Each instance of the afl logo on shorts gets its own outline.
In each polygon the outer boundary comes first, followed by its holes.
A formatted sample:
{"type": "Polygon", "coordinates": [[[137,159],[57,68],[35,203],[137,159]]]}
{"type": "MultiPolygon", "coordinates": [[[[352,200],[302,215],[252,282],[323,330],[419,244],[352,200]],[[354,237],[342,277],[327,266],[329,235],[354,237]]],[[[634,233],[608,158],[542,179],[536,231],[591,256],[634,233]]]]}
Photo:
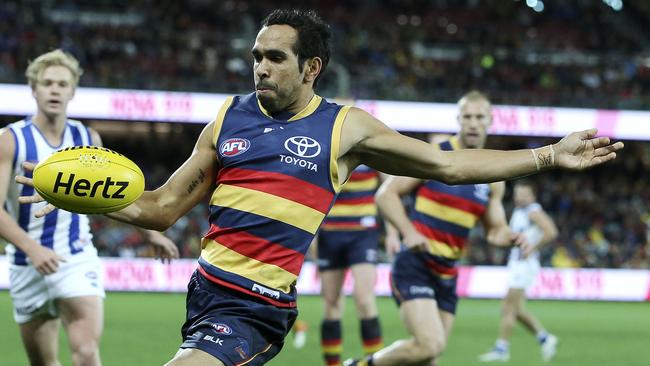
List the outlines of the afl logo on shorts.
{"type": "Polygon", "coordinates": [[[221,155],[224,156],[230,157],[239,155],[243,153],[249,149],[251,144],[249,140],[242,138],[230,138],[223,142],[220,146],[219,150],[221,155]]]}
{"type": "Polygon", "coordinates": [[[284,145],[287,150],[293,154],[300,157],[305,158],[311,158],[316,156],[320,153],[321,149],[320,145],[315,139],[305,136],[294,136],[287,139],[284,145]]]}
{"type": "Polygon", "coordinates": [[[216,323],[212,324],[212,326],[215,330],[218,333],[228,335],[232,334],[232,330],[228,325],[221,323],[216,323]]]}

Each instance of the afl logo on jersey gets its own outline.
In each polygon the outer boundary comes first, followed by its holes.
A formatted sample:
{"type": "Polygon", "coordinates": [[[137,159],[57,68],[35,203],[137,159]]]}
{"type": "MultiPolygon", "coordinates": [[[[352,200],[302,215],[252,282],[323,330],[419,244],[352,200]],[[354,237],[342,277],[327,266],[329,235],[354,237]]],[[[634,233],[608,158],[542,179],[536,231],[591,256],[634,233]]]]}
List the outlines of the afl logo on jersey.
{"type": "Polygon", "coordinates": [[[315,139],[305,136],[294,136],[287,139],[284,145],[287,150],[297,156],[305,158],[311,158],[316,156],[320,153],[321,149],[320,145],[315,139]]]}
{"type": "Polygon", "coordinates": [[[239,155],[243,153],[249,149],[251,144],[249,140],[242,138],[230,138],[223,142],[220,146],[219,150],[221,155],[224,156],[230,157],[239,155]]]}

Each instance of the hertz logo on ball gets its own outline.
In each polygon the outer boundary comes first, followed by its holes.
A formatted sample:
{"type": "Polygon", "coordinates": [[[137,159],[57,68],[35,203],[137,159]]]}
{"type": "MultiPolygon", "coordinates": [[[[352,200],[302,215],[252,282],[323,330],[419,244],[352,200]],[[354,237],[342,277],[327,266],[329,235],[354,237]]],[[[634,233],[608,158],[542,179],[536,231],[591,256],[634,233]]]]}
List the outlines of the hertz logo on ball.
{"type": "Polygon", "coordinates": [[[33,173],[33,182],[35,190],[46,200],[59,208],[74,212],[88,214],[108,213],[124,208],[136,200],[143,193],[145,180],[141,170],[138,166],[125,156],[108,149],[94,146],[77,146],[57,151],[36,166],[33,173]]]}
{"type": "Polygon", "coordinates": [[[122,199],[126,197],[122,192],[128,187],[129,183],[126,181],[120,181],[112,182],[111,177],[107,177],[106,181],[97,181],[93,183],[86,179],[82,179],[74,180],[76,174],[70,174],[67,181],[63,180],[64,172],[58,172],[53,189],[53,194],[58,194],[59,189],[66,189],[62,194],[69,195],[71,191],[75,195],[81,197],[95,197],[98,188],[103,187],[101,190],[101,197],[107,199],[122,199]],[[116,191],[109,195],[109,188],[112,186],[120,187],[116,191]]]}

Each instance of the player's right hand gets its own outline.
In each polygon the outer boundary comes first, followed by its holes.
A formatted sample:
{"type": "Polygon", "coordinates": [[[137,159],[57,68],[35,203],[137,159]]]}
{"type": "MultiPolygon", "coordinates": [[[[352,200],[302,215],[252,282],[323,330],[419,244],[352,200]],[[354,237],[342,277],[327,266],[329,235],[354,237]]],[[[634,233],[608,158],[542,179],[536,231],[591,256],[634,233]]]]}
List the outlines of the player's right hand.
{"type": "MultiPolygon", "coordinates": [[[[36,203],[45,201],[46,200],[36,192],[31,196],[20,196],[18,199],[19,203],[24,204],[36,203]]],[[[53,205],[48,203],[45,207],[35,212],[35,217],[40,218],[55,210],[57,208],[53,205]]],[[[17,183],[33,187],[33,179],[23,176],[16,176],[15,179],[16,183],[17,183]]],[[[33,171],[36,164],[29,162],[23,162],[22,167],[27,171],[33,171]]]]}
{"type": "Polygon", "coordinates": [[[384,242],[386,253],[389,259],[392,259],[395,255],[399,251],[401,246],[401,242],[399,236],[397,235],[386,235],[384,242]]]}
{"type": "Polygon", "coordinates": [[[58,270],[60,262],[65,262],[65,259],[64,259],[58,255],[52,250],[48,248],[39,245],[36,246],[27,254],[32,264],[39,273],[43,275],[48,275],[54,273],[58,270]]]}
{"type": "Polygon", "coordinates": [[[417,231],[414,227],[406,233],[403,233],[403,239],[402,241],[405,246],[411,250],[418,251],[428,251],[428,239],[417,231]]]}

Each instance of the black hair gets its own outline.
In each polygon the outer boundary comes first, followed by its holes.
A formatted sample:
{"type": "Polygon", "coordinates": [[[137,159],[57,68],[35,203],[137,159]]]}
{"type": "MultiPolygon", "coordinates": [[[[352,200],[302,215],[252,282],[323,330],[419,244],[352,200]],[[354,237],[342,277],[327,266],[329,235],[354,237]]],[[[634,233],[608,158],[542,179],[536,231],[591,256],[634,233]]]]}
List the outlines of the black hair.
{"type": "Polygon", "coordinates": [[[298,57],[299,71],[302,72],[304,61],[310,58],[319,57],[322,61],[322,67],[320,72],[314,81],[314,88],[317,84],[318,80],[325,70],[329,62],[331,50],[331,33],[329,25],[324,22],[315,10],[289,9],[277,9],[270,14],[262,21],[262,26],[279,25],[288,25],[297,30],[297,40],[293,47],[293,51],[298,57]]]}

